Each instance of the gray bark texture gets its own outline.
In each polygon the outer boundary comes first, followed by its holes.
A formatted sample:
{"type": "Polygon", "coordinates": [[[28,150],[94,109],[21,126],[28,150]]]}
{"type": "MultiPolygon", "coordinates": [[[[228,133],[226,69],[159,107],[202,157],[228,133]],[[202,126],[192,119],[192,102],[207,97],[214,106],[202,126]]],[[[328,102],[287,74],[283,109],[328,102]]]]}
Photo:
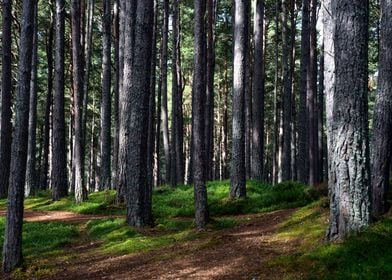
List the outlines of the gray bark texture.
{"type": "Polygon", "coordinates": [[[233,107],[232,148],[231,177],[231,181],[230,198],[240,198],[246,196],[246,181],[245,158],[245,107],[246,73],[246,59],[248,48],[248,11],[249,1],[245,0],[235,0],[235,6],[234,29],[234,57],[233,80],[233,107]]]}
{"type": "Polygon", "coordinates": [[[205,65],[204,65],[206,53],[205,52],[206,48],[205,21],[206,8],[204,0],[194,0],[194,75],[192,99],[192,138],[193,136],[192,145],[192,160],[195,207],[195,219],[196,227],[200,229],[204,228],[209,218],[207,198],[206,182],[205,147],[204,135],[205,131],[205,100],[206,96],[205,65]]]}
{"type": "Polygon", "coordinates": [[[11,120],[12,116],[11,104],[12,100],[12,54],[11,50],[12,44],[12,0],[3,0],[2,3],[2,74],[1,93],[0,132],[0,198],[6,198],[8,193],[9,180],[11,156],[12,128],[11,120]]]}
{"type": "Polygon", "coordinates": [[[148,225],[152,223],[151,205],[151,198],[148,194],[147,163],[146,161],[147,153],[148,110],[150,91],[152,42],[154,13],[154,0],[135,0],[128,11],[128,4],[127,5],[126,18],[125,53],[124,78],[124,94],[128,96],[127,100],[130,107],[130,122],[122,125],[129,125],[127,170],[126,177],[127,182],[126,199],[127,216],[126,218],[127,224],[138,227],[148,225]],[[130,17],[133,8],[135,12],[135,17],[130,17]],[[132,26],[131,21],[133,21],[133,28],[132,26]]]}
{"type": "Polygon", "coordinates": [[[388,210],[387,199],[387,192],[389,188],[389,178],[391,158],[392,136],[392,19],[392,0],[380,0],[381,10],[381,17],[380,52],[378,90],[374,112],[373,127],[373,133],[371,143],[372,175],[372,215],[377,218],[388,210]]]}
{"type": "Polygon", "coordinates": [[[251,178],[258,180],[263,180],[264,147],[264,55],[263,44],[264,36],[263,32],[264,28],[264,1],[260,0],[256,0],[255,10],[254,37],[254,67],[253,76],[252,111],[252,144],[251,167],[251,178]]]}
{"type": "Polygon", "coordinates": [[[36,161],[36,146],[37,110],[37,90],[38,48],[37,19],[37,3],[35,3],[34,10],[34,27],[32,60],[31,73],[30,90],[29,113],[28,140],[28,150],[26,172],[25,197],[28,197],[32,191],[33,193],[37,186],[36,161]]]}
{"type": "Polygon", "coordinates": [[[101,158],[100,175],[100,190],[106,190],[111,189],[111,116],[111,0],[103,0],[103,41],[102,40],[103,46],[102,50],[103,54],[102,67],[102,89],[100,125],[100,154],[101,158]]]}
{"type": "Polygon", "coordinates": [[[66,160],[66,134],[65,117],[64,82],[65,68],[64,64],[65,42],[64,34],[65,32],[65,12],[64,8],[65,2],[64,0],[56,0],[56,26],[55,31],[56,35],[55,42],[55,80],[53,102],[53,157],[52,180],[53,200],[58,200],[67,195],[68,185],[66,160]]]}
{"type": "MultiPolygon", "coordinates": [[[[370,173],[369,159],[367,103],[368,93],[368,18],[369,14],[368,1],[332,0],[330,9],[325,9],[332,14],[333,37],[327,37],[329,40],[334,39],[334,61],[335,73],[334,86],[327,85],[327,101],[328,115],[327,120],[329,139],[329,175],[330,217],[327,239],[331,241],[341,239],[350,234],[364,229],[370,222],[370,173]]],[[[327,72],[326,77],[327,82],[331,81],[331,74],[327,72]]],[[[331,43],[327,41],[325,45],[328,52],[331,43]]],[[[326,71],[330,70],[329,62],[325,63],[326,71]]],[[[326,20],[326,25],[331,25],[330,21],[326,20]]],[[[327,36],[331,28],[327,26],[327,36]]]]}
{"type": "Polygon", "coordinates": [[[33,39],[34,11],[35,1],[27,0],[23,0],[23,6],[21,24],[21,32],[19,52],[18,86],[16,100],[16,112],[15,125],[12,142],[11,157],[11,169],[9,181],[9,186],[8,201],[5,230],[4,239],[2,267],[3,272],[9,272],[22,263],[22,236],[23,214],[23,206],[27,156],[28,140],[29,104],[32,53],[33,45],[33,39]]]}

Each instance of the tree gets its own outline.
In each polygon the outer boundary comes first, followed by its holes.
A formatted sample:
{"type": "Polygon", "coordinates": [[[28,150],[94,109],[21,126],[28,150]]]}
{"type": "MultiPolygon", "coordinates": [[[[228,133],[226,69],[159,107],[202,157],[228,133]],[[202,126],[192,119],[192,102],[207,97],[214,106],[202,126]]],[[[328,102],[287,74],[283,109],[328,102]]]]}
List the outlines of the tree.
{"type": "Polygon", "coordinates": [[[12,142],[11,159],[11,170],[10,174],[7,213],[3,251],[3,271],[7,273],[11,271],[22,262],[22,234],[24,194],[28,140],[29,102],[33,41],[34,11],[35,1],[28,0],[24,0],[23,5],[21,27],[18,79],[18,86],[16,100],[16,108],[15,125],[12,142]]]}
{"type": "Polygon", "coordinates": [[[308,170],[308,157],[307,124],[307,109],[306,105],[307,87],[307,76],[308,68],[310,57],[310,39],[309,32],[310,34],[309,12],[310,0],[302,0],[302,19],[301,42],[300,72],[300,92],[298,118],[298,178],[301,183],[307,184],[309,175],[308,170]]]}
{"type": "Polygon", "coordinates": [[[151,206],[151,198],[148,194],[147,163],[146,162],[147,152],[149,99],[150,93],[152,42],[154,15],[154,0],[137,0],[127,7],[126,12],[125,46],[129,46],[125,49],[124,82],[124,92],[131,107],[130,114],[130,122],[121,125],[129,125],[128,151],[127,172],[127,188],[126,197],[127,215],[126,220],[129,225],[134,226],[144,226],[152,223],[151,206]],[[135,17],[132,17],[132,9],[135,13],[135,17]]]}
{"type": "Polygon", "coordinates": [[[83,156],[83,142],[82,119],[82,99],[83,83],[82,79],[83,75],[83,71],[81,39],[81,17],[80,0],[72,0],[71,5],[72,31],[72,66],[73,82],[75,119],[74,120],[74,149],[73,158],[75,181],[75,199],[77,203],[80,203],[88,197],[84,187],[83,156]]]}
{"type": "Polygon", "coordinates": [[[329,115],[327,119],[328,131],[330,137],[329,144],[329,188],[331,209],[330,214],[330,221],[327,236],[328,240],[335,240],[343,238],[353,232],[358,232],[367,226],[370,221],[370,189],[369,156],[367,104],[368,93],[368,17],[369,13],[367,1],[332,0],[332,8],[331,13],[334,20],[333,27],[335,75],[334,90],[328,93],[327,110],[329,115]]]}
{"type": "Polygon", "coordinates": [[[66,165],[66,146],[65,123],[64,79],[65,71],[64,67],[65,33],[65,12],[64,8],[65,2],[64,0],[56,0],[56,7],[55,50],[55,81],[53,101],[53,159],[52,178],[53,200],[58,200],[67,195],[67,187],[68,185],[66,165]]]}
{"type": "Polygon", "coordinates": [[[233,198],[240,198],[246,196],[245,160],[245,97],[246,75],[246,59],[248,48],[248,1],[244,0],[235,0],[235,6],[234,29],[234,57],[233,80],[233,105],[232,152],[231,175],[231,183],[230,196],[233,198]]]}
{"type": "Polygon", "coordinates": [[[11,50],[12,46],[12,0],[3,0],[2,3],[2,75],[1,94],[0,141],[0,198],[4,198],[7,197],[9,181],[9,177],[11,157],[12,127],[11,120],[12,116],[12,112],[11,108],[12,104],[12,54],[11,50]]]}
{"type": "Polygon", "coordinates": [[[252,121],[252,137],[251,176],[253,179],[262,180],[263,176],[264,148],[264,74],[264,55],[263,44],[264,36],[263,32],[264,24],[264,1],[260,0],[257,0],[255,5],[254,34],[254,67],[253,76],[252,112],[253,116],[252,121]]]}
{"type": "Polygon", "coordinates": [[[372,177],[372,215],[378,217],[383,214],[388,210],[387,199],[386,195],[389,188],[389,178],[391,159],[392,135],[392,73],[391,69],[392,61],[392,2],[387,0],[381,0],[380,4],[381,8],[380,44],[379,65],[378,90],[374,112],[373,127],[373,133],[371,141],[372,177]]]}
{"type": "Polygon", "coordinates": [[[110,156],[111,150],[111,4],[110,0],[103,0],[104,11],[103,12],[103,40],[102,79],[102,88],[101,111],[101,124],[100,147],[101,158],[100,175],[100,190],[107,190],[111,188],[111,177],[110,164],[111,160],[110,156]]]}
{"type": "Polygon", "coordinates": [[[31,74],[30,89],[29,112],[28,139],[28,152],[27,156],[26,177],[25,195],[29,196],[31,191],[34,191],[37,183],[36,179],[36,138],[37,116],[37,87],[38,65],[38,13],[37,11],[39,3],[35,2],[34,11],[33,44],[31,74]]]}
{"type": "Polygon", "coordinates": [[[192,148],[193,152],[192,157],[193,176],[195,203],[195,222],[198,229],[204,228],[209,218],[208,210],[206,185],[205,144],[204,138],[205,128],[205,108],[204,104],[206,96],[205,69],[205,63],[206,49],[205,20],[206,8],[204,0],[194,0],[194,75],[192,99],[192,148]]]}

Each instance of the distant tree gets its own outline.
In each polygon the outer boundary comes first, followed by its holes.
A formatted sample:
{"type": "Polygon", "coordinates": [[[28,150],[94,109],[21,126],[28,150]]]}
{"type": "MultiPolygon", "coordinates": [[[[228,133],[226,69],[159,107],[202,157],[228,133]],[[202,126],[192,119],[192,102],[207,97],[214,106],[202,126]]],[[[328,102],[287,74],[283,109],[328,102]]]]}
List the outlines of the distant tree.
{"type": "Polygon", "coordinates": [[[392,134],[392,69],[391,71],[392,60],[392,1],[384,0],[380,0],[381,9],[380,44],[379,65],[378,92],[374,112],[373,127],[373,131],[371,143],[372,177],[372,215],[378,217],[383,214],[388,210],[387,199],[387,194],[389,187],[389,179],[391,160],[392,134]]]}
{"type": "Polygon", "coordinates": [[[65,2],[64,0],[56,0],[56,26],[55,31],[56,35],[55,42],[55,86],[53,102],[53,157],[52,180],[53,200],[58,200],[67,195],[68,185],[66,165],[66,148],[65,113],[65,95],[64,90],[65,86],[64,82],[65,68],[65,60],[64,56],[65,48],[65,12],[64,8],[65,2]]]}
{"type": "Polygon", "coordinates": [[[327,122],[329,136],[333,136],[329,139],[329,168],[330,220],[327,235],[328,240],[335,240],[343,238],[349,234],[364,229],[370,223],[370,179],[367,105],[368,95],[368,1],[332,0],[332,9],[328,10],[334,18],[333,27],[335,74],[334,90],[328,92],[327,109],[328,115],[327,122]]]}
{"type": "Polygon", "coordinates": [[[11,169],[9,181],[9,186],[7,214],[4,239],[3,254],[3,271],[7,273],[11,271],[22,262],[22,235],[24,194],[28,140],[29,104],[30,86],[33,44],[34,8],[36,1],[24,0],[22,4],[22,13],[20,42],[19,53],[19,63],[17,93],[16,100],[15,125],[12,142],[11,159],[11,169]]]}
{"type": "Polygon", "coordinates": [[[111,151],[111,0],[103,0],[103,20],[102,18],[103,26],[103,42],[102,77],[102,87],[101,110],[101,115],[100,119],[101,123],[100,140],[100,153],[101,157],[100,166],[100,190],[107,190],[111,188],[111,155],[110,157],[111,151]]]}
{"type": "Polygon", "coordinates": [[[192,157],[193,176],[195,203],[195,219],[196,227],[200,229],[204,228],[209,219],[206,184],[205,145],[204,137],[205,129],[205,108],[204,104],[206,96],[205,66],[204,64],[206,57],[206,43],[205,24],[206,6],[204,0],[194,0],[194,76],[192,98],[192,148],[193,152],[192,157]]]}
{"type": "Polygon", "coordinates": [[[247,0],[235,0],[234,34],[234,57],[233,80],[233,106],[232,151],[231,176],[231,183],[230,196],[233,198],[240,198],[246,196],[245,148],[245,97],[246,75],[246,59],[248,48],[248,23],[249,9],[247,0]]]}

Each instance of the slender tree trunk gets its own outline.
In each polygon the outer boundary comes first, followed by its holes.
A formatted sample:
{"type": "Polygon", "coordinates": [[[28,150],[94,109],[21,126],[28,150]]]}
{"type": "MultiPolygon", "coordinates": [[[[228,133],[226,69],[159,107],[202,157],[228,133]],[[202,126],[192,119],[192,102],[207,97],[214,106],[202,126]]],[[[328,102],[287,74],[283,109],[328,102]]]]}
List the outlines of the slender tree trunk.
{"type": "Polygon", "coordinates": [[[135,10],[135,18],[128,16],[133,13],[127,9],[125,46],[130,46],[125,50],[124,92],[129,96],[128,100],[132,106],[130,119],[129,128],[133,133],[129,133],[128,152],[129,150],[127,172],[127,194],[126,198],[127,210],[127,215],[126,220],[128,225],[135,226],[144,226],[152,223],[151,205],[147,196],[148,185],[147,174],[147,165],[146,161],[147,151],[148,110],[150,91],[151,71],[152,38],[153,32],[154,10],[154,0],[136,0],[130,8],[135,10]]]}
{"type": "Polygon", "coordinates": [[[102,72],[103,73],[102,82],[101,117],[100,118],[101,123],[100,138],[100,155],[101,159],[100,174],[100,190],[107,190],[111,188],[111,167],[110,163],[111,161],[110,157],[111,151],[111,5],[110,0],[103,0],[104,11],[103,12],[103,49],[102,72]]]}
{"type": "Polygon", "coordinates": [[[252,149],[251,178],[258,180],[263,180],[264,148],[264,55],[263,44],[264,36],[263,32],[264,24],[264,1],[260,0],[256,0],[255,10],[254,17],[255,15],[254,24],[254,67],[253,78],[252,111],[253,115],[252,122],[252,149]]]}
{"type": "Polygon", "coordinates": [[[389,178],[391,162],[392,132],[392,71],[391,67],[392,63],[392,2],[387,0],[381,0],[381,16],[380,53],[378,91],[374,113],[372,142],[371,146],[372,172],[372,215],[378,217],[383,214],[388,210],[387,198],[387,194],[389,187],[389,178]]]}
{"type": "Polygon", "coordinates": [[[116,0],[114,6],[114,62],[115,69],[114,94],[113,115],[114,121],[113,134],[113,143],[112,166],[112,185],[114,189],[118,190],[116,173],[117,174],[119,142],[119,104],[120,82],[120,78],[122,70],[120,67],[120,0],[116,0]]]}
{"type": "Polygon", "coordinates": [[[33,41],[34,11],[35,1],[28,0],[24,0],[23,3],[21,33],[20,41],[18,85],[16,100],[16,110],[15,127],[13,135],[11,154],[11,169],[9,181],[9,187],[7,213],[3,251],[3,271],[7,273],[11,271],[22,262],[22,235],[23,213],[23,206],[27,156],[28,142],[29,103],[33,41]]]}
{"type": "Polygon", "coordinates": [[[43,154],[41,167],[40,180],[40,189],[46,190],[48,185],[49,158],[50,134],[50,128],[51,122],[50,118],[53,99],[53,43],[54,21],[54,14],[52,10],[53,2],[50,1],[51,10],[51,14],[50,25],[47,31],[46,53],[48,70],[47,87],[48,92],[47,97],[45,108],[44,143],[43,154]]]}
{"type": "Polygon", "coordinates": [[[65,0],[56,0],[56,32],[55,65],[55,88],[53,102],[53,161],[52,178],[53,200],[58,200],[67,195],[68,185],[66,165],[66,134],[65,117],[64,82],[65,70],[64,66],[65,46],[65,40],[64,36],[65,30],[65,12],[64,8],[65,4],[65,0]]]}
{"type": "Polygon", "coordinates": [[[246,196],[245,144],[245,97],[246,75],[246,56],[248,49],[248,1],[244,0],[235,0],[234,37],[234,58],[233,81],[233,118],[232,155],[231,178],[231,183],[230,196],[233,198],[240,198],[246,196]]]}
{"type": "Polygon", "coordinates": [[[161,67],[162,74],[161,99],[162,97],[161,104],[162,132],[163,134],[163,142],[165,158],[165,183],[168,184],[170,183],[170,173],[171,169],[170,156],[169,128],[168,123],[168,113],[167,90],[167,76],[168,44],[168,40],[169,8],[169,0],[163,0],[163,14],[162,37],[162,52],[161,56],[162,64],[162,69],[161,67]]]}
{"type": "Polygon", "coordinates": [[[367,104],[368,93],[368,19],[369,13],[367,1],[332,0],[332,15],[334,19],[334,30],[333,34],[334,44],[335,79],[334,90],[328,93],[327,110],[331,113],[328,117],[329,134],[333,135],[330,150],[330,172],[329,189],[331,210],[329,228],[327,234],[329,240],[341,239],[351,233],[355,233],[367,227],[370,221],[370,180],[368,130],[367,104]]]}
{"type": "Polygon", "coordinates": [[[316,0],[311,0],[311,8],[310,33],[310,50],[307,71],[307,110],[308,144],[309,166],[309,185],[313,186],[318,183],[318,153],[317,128],[316,124],[317,122],[316,106],[317,88],[317,36],[316,27],[317,21],[316,17],[317,13],[317,5],[316,0]]]}
{"type": "Polygon", "coordinates": [[[193,177],[195,201],[195,222],[198,229],[204,228],[207,222],[209,217],[207,200],[206,179],[206,167],[205,163],[206,159],[205,152],[205,143],[204,139],[205,131],[205,112],[206,86],[205,66],[204,64],[206,56],[206,41],[205,26],[206,4],[204,0],[194,0],[194,74],[192,104],[192,118],[193,122],[192,135],[193,139],[192,144],[193,155],[192,157],[193,177]]]}
{"type": "Polygon", "coordinates": [[[284,0],[282,7],[283,7],[282,16],[283,14],[282,23],[282,37],[283,49],[282,53],[283,75],[283,92],[282,96],[283,122],[283,141],[282,160],[282,181],[292,180],[291,167],[291,138],[292,134],[291,131],[292,103],[291,105],[292,97],[292,82],[290,78],[290,57],[292,53],[290,50],[290,37],[288,25],[289,7],[289,0],[284,0]]]}
{"type": "Polygon", "coordinates": [[[28,197],[32,191],[34,193],[37,186],[36,159],[36,147],[37,111],[37,91],[38,57],[38,18],[37,7],[38,5],[36,1],[34,8],[33,46],[32,59],[30,88],[29,113],[28,138],[28,149],[27,160],[26,173],[25,196],[28,197]]]}
{"type": "Polygon", "coordinates": [[[301,47],[300,70],[301,75],[300,78],[300,95],[299,99],[298,124],[298,178],[301,183],[307,184],[309,179],[308,166],[308,161],[309,156],[308,151],[308,140],[307,114],[306,100],[307,90],[307,77],[309,61],[310,45],[310,39],[309,32],[310,34],[309,23],[309,10],[310,0],[303,0],[302,5],[302,19],[301,42],[301,47]]]}
{"type": "Polygon", "coordinates": [[[84,186],[83,157],[83,142],[82,119],[82,113],[83,83],[82,79],[83,71],[81,40],[81,17],[80,0],[72,0],[71,5],[72,27],[72,49],[73,71],[73,79],[75,119],[74,125],[75,127],[74,152],[75,178],[75,197],[76,203],[80,203],[87,198],[87,193],[84,186]]]}

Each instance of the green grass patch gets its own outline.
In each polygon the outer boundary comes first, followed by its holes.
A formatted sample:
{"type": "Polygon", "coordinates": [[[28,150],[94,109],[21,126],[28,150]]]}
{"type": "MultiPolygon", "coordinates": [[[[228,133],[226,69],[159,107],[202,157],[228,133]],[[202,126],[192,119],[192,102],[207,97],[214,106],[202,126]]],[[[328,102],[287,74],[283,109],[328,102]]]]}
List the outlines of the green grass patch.
{"type": "MultiPolygon", "coordinates": [[[[58,254],[63,249],[61,249],[64,245],[69,244],[76,240],[79,234],[76,226],[57,222],[25,222],[23,226],[23,254],[25,259],[30,260],[38,258],[42,258],[46,256],[58,254]]],[[[2,250],[4,240],[5,218],[0,218],[0,250],[2,250]]]]}
{"type": "Polygon", "coordinates": [[[323,241],[327,225],[327,219],[328,211],[321,208],[320,203],[316,203],[298,210],[288,221],[283,223],[279,233],[275,236],[275,241],[290,240],[300,240],[301,244],[300,249],[294,254],[273,259],[268,263],[272,268],[280,271],[289,279],[392,279],[392,219],[387,218],[376,223],[364,232],[350,237],[340,243],[327,243],[323,241]]]}

